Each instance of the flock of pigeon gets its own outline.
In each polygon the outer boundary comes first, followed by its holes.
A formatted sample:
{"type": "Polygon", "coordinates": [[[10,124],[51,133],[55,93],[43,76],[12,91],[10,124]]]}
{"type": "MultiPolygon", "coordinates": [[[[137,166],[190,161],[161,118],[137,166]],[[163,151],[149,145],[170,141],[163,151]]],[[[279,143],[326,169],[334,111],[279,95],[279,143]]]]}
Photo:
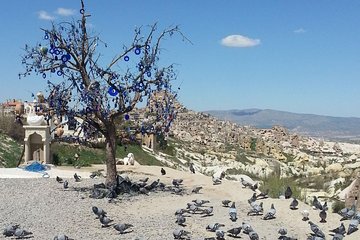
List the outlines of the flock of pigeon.
{"type": "MultiPolygon", "coordinates": [[[[224,199],[220,205],[228,211],[229,220],[235,224],[239,222],[239,226],[228,229],[225,229],[225,224],[218,222],[214,219],[212,223],[204,225],[204,229],[214,235],[211,237],[203,237],[202,240],[221,240],[237,238],[242,238],[245,234],[249,240],[259,240],[260,236],[249,222],[243,221],[238,221],[238,211],[234,200],[224,199]]],[[[209,200],[199,199],[194,199],[184,207],[175,211],[175,223],[180,226],[173,231],[173,239],[191,239],[191,232],[186,229],[186,221],[188,217],[194,216],[198,216],[202,219],[207,219],[214,216],[214,204],[211,204],[209,200]]],[[[241,179],[242,188],[248,188],[254,191],[253,195],[248,200],[249,207],[248,216],[257,216],[266,222],[276,218],[276,209],[273,202],[270,208],[265,211],[263,207],[263,199],[268,199],[268,194],[269,190],[262,192],[258,189],[258,183],[249,182],[242,178],[241,179]]],[[[190,194],[199,194],[203,187],[199,186],[195,187],[188,193],[183,186],[183,179],[172,179],[170,186],[167,186],[158,179],[150,184],[147,183],[149,179],[148,177],[140,179],[136,182],[131,183],[130,179],[119,177],[124,181],[128,181],[132,186],[135,184],[140,194],[147,194],[152,190],[170,191],[172,193],[177,195],[190,194]]],[[[340,224],[341,225],[329,231],[333,240],[341,240],[357,231],[360,220],[360,211],[356,211],[355,204],[350,208],[344,208],[338,213],[342,216],[340,224]],[[344,220],[350,220],[348,227],[342,222],[344,220]]],[[[99,221],[99,225],[103,228],[111,227],[117,231],[120,235],[133,232],[135,227],[129,223],[113,223],[113,220],[108,217],[106,211],[96,206],[92,206],[92,211],[96,216],[99,221]]],[[[326,235],[319,226],[309,219],[309,211],[303,210],[301,213],[303,217],[302,221],[307,221],[310,228],[307,240],[326,240],[326,235]]],[[[18,239],[32,238],[32,232],[26,230],[17,225],[11,225],[2,230],[5,237],[14,237],[18,239]]],[[[312,204],[313,208],[319,210],[320,223],[326,222],[328,208],[326,202],[322,205],[315,195],[312,204]]],[[[283,197],[290,200],[289,208],[292,212],[298,210],[299,201],[293,197],[291,188],[287,187],[283,197]]],[[[283,227],[278,228],[279,239],[284,240],[298,240],[288,234],[288,230],[283,227]]],[[[213,185],[218,185],[222,183],[222,180],[225,176],[223,172],[219,177],[212,176],[213,185]]],[[[57,182],[63,184],[64,189],[69,189],[69,181],[56,177],[57,182]]],[[[70,240],[72,239],[64,234],[54,236],[53,240],[70,240]]],[[[80,182],[82,177],[74,173],[75,182],[80,182]]],[[[195,167],[190,163],[190,172],[195,174],[195,167]]],[[[166,175],[165,169],[161,168],[161,174],[166,175]]]]}

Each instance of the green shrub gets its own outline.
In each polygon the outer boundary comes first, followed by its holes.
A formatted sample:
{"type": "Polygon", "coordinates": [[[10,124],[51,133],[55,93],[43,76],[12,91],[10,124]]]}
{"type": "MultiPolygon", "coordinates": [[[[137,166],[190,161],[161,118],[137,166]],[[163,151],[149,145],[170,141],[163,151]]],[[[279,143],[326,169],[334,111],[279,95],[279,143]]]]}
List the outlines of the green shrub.
{"type": "Polygon", "coordinates": [[[277,175],[276,174],[272,174],[266,178],[263,182],[263,183],[260,187],[261,192],[262,191],[266,191],[264,190],[269,189],[269,196],[273,198],[277,198],[281,195],[284,195],[285,191],[288,186],[291,188],[292,192],[292,197],[302,200],[303,198],[301,191],[302,190],[292,178],[281,178],[277,175]]]}
{"type": "Polygon", "coordinates": [[[338,213],[341,209],[345,208],[345,203],[341,201],[337,200],[335,200],[332,205],[332,212],[334,213],[338,213]]]}

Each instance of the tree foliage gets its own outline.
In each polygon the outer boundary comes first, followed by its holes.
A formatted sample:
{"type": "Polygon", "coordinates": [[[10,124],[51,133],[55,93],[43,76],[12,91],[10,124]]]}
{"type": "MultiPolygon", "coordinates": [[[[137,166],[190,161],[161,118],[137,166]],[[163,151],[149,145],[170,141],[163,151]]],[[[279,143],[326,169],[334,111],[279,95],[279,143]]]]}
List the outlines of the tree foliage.
{"type": "Polygon", "coordinates": [[[122,47],[119,54],[115,55],[110,62],[104,63],[101,53],[97,51],[100,45],[108,47],[95,33],[88,33],[87,20],[90,16],[86,11],[83,1],[81,1],[80,17],[79,21],[53,23],[51,29],[42,29],[44,33],[43,42],[32,46],[26,45],[22,63],[25,67],[25,71],[18,76],[22,78],[31,74],[36,74],[46,79],[49,90],[47,101],[49,105],[48,114],[51,118],[66,116],[69,124],[78,119],[82,120],[81,127],[86,140],[90,138],[99,132],[106,138],[108,183],[114,182],[116,175],[115,157],[116,139],[116,130],[115,119],[122,118],[126,121],[131,120],[129,113],[141,102],[146,103],[147,117],[139,126],[138,131],[144,134],[148,132],[161,132],[168,131],[170,126],[176,115],[174,104],[177,94],[177,89],[173,89],[171,82],[176,79],[177,75],[173,64],[166,66],[160,66],[161,43],[166,38],[177,34],[186,40],[177,26],[168,28],[158,33],[156,24],[146,27],[140,27],[135,29],[134,37],[131,44],[122,47]]]}

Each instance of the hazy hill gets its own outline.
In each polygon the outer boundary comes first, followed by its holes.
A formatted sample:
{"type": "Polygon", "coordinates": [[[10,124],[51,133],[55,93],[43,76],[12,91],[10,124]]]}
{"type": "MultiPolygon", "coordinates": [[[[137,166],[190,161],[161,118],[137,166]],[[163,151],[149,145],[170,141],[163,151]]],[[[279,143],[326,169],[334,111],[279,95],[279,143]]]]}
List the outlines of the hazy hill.
{"type": "Polygon", "coordinates": [[[356,139],[360,139],[360,118],[338,117],[325,116],[310,114],[301,114],[282,111],[278,111],[269,109],[261,110],[263,109],[247,109],[243,110],[227,110],[221,111],[213,110],[204,112],[223,120],[227,120],[235,122],[241,125],[249,125],[258,128],[270,128],[275,125],[280,125],[285,127],[294,132],[304,135],[329,138],[356,139]]]}

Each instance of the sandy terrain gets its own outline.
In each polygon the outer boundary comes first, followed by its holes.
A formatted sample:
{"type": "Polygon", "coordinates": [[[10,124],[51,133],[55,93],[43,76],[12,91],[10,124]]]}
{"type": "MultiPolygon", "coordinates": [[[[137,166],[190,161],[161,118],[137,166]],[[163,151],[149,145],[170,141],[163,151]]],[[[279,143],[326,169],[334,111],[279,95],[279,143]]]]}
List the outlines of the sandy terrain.
{"type": "MultiPolygon", "coordinates": [[[[311,232],[309,225],[306,221],[302,221],[301,211],[306,208],[310,213],[310,220],[317,224],[323,232],[327,235],[327,239],[332,239],[328,230],[338,227],[340,223],[338,214],[328,213],[327,223],[320,223],[319,211],[301,202],[298,210],[289,210],[290,199],[270,199],[258,200],[263,202],[265,212],[274,204],[277,211],[275,219],[264,221],[261,216],[247,216],[250,207],[247,201],[253,194],[252,190],[243,188],[239,182],[225,180],[219,185],[213,185],[210,177],[166,168],[167,173],[164,177],[160,173],[160,168],[155,166],[119,166],[118,171],[126,171],[131,180],[137,180],[146,176],[150,178],[149,182],[159,179],[167,185],[171,185],[172,178],[184,178],[183,185],[188,193],[182,196],[173,194],[169,192],[151,192],[148,196],[144,195],[133,196],[122,195],[116,203],[109,203],[107,199],[93,199],[88,197],[89,193],[74,190],[83,187],[90,187],[95,183],[104,182],[103,178],[94,179],[86,178],[94,168],[104,168],[104,166],[96,166],[92,168],[75,169],[71,168],[57,168],[49,171],[50,178],[42,178],[40,173],[28,173],[22,170],[6,169],[0,169],[0,227],[3,228],[10,224],[18,223],[24,228],[33,232],[33,239],[45,240],[52,239],[57,234],[63,233],[74,239],[104,239],[108,240],[117,239],[173,239],[172,233],[174,229],[183,228],[191,233],[191,239],[204,239],[204,237],[215,237],[214,233],[206,231],[205,227],[209,224],[217,222],[225,224],[221,229],[226,231],[231,228],[240,226],[242,222],[248,222],[259,235],[260,239],[275,240],[280,236],[277,232],[280,227],[285,227],[288,231],[288,236],[296,237],[300,240],[305,240],[311,232]],[[187,203],[194,199],[202,199],[211,201],[204,206],[214,206],[214,216],[203,217],[199,214],[188,214],[185,227],[178,226],[175,222],[175,211],[180,208],[185,208],[187,203]],[[103,208],[115,223],[129,223],[134,225],[132,232],[121,235],[112,227],[102,228],[100,223],[91,210],[92,205],[103,208]],[[238,221],[232,222],[229,218],[229,209],[222,206],[221,201],[225,199],[235,201],[238,213],[238,221]],[[61,184],[57,183],[53,178],[57,176],[69,178],[69,190],[64,190],[61,184]],[[76,183],[72,177],[75,171],[84,178],[82,182],[76,183]],[[189,193],[194,186],[204,186],[199,194],[189,193]],[[23,178],[13,178],[20,176],[24,173],[23,178]]],[[[360,240],[360,230],[344,238],[350,240],[360,240]]],[[[249,239],[248,235],[241,233],[241,239],[249,239]]],[[[347,229],[349,221],[344,221],[347,229]]],[[[226,235],[225,239],[234,239],[226,235]]]]}

